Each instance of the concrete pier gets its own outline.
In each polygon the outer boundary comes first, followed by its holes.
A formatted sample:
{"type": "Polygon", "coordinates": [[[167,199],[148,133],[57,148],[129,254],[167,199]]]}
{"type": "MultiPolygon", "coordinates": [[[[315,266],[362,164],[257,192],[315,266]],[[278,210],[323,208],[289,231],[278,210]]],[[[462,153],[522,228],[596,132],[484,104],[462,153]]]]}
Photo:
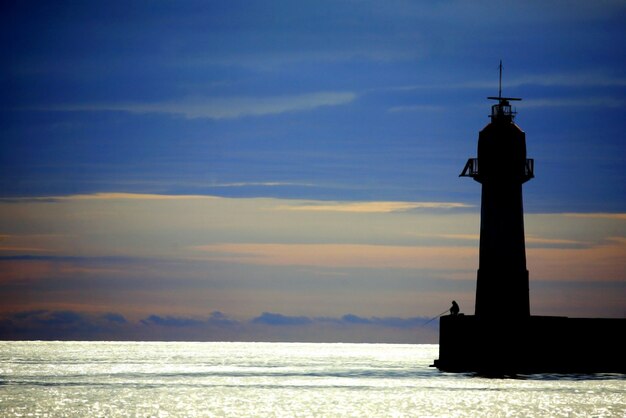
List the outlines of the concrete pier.
{"type": "Polygon", "coordinates": [[[440,345],[439,358],[434,365],[442,371],[457,372],[474,372],[487,375],[506,375],[544,373],[626,373],[626,344],[623,337],[626,333],[626,319],[549,317],[545,316],[531,316],[527,318],[517,318],[485,319],[474,316],[457,315],[442,317],[440,321],[440,345]]]}

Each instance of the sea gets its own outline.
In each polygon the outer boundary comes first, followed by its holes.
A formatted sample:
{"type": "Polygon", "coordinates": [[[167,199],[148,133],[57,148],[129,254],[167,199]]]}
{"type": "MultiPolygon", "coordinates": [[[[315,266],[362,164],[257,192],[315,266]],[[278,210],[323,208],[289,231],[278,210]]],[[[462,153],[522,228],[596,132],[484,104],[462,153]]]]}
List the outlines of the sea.
{"type": "Polygon", "coordinates": [[[626,417],[626,376],[619,374],[567,375],[542,374],[521,376],[514,378],[490,378],[469,374],[443,373],[430,366],[439,354],[436,345],[301,343],[141,342],[0,342],[0,416],[7,417],[583,417],[626,417]]]}

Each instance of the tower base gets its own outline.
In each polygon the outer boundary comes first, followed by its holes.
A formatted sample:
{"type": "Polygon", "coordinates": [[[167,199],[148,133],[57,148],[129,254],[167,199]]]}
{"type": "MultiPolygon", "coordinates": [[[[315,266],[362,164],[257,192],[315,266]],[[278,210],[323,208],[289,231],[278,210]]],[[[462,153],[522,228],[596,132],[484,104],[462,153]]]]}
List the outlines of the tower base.
{"type": "Polygon", "coordinates": [[[507,375],[545,373],[626,373],[626,345],[623,341],[623,337],[626,333],[626,319],[578,318],[531,316],[524,318],[507,318],[489,319],[482,317],[459,315],[440,317],[439,359],[433,365],[442,371],[451,372],[474,372],[487,375],[507,375]]]}

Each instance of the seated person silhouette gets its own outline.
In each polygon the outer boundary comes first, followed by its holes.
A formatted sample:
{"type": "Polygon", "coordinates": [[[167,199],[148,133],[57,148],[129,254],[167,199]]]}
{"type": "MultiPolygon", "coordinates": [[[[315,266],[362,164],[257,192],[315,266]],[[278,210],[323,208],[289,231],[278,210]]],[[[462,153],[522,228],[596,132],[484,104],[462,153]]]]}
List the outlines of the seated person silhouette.
{"type": "Polygon", "coordinates": [[[453,299],[451,308],[449,310],[451,315],[455,316],[456,314],[457,316],[460,310],[460,309],[457,303],[453,299]]]}

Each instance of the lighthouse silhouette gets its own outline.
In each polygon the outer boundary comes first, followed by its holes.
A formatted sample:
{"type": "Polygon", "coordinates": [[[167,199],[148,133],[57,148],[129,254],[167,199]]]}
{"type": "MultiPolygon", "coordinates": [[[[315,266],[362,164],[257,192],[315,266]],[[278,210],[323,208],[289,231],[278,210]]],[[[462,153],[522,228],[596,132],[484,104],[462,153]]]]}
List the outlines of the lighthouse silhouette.
{"type": "Polygon", "coordinates": [[[502,97],[501,91],[502,71],[502,61],[500,64],[499,97],[487,97],[498,102],[491,107],[491,122],[479,133],[478,148],[478,158],[469,158],[460,176],[471,177],[482,185],[479,268],[477,278],[475,315],[481,317],[493,317],[505,315],[511,317],[522,317],[530,315],[529,300],[529,276],[526,267],[522,191],[522,184],[533,178],[534,162],[526,157],[525,133],[514,123],[515,112],[510,104],[511,100],[519,102],[520,98],[502,97]]]}
{"type": "Polygon", "coordinates": [[[439,340],[439,357],[432,365],[445,372],[470,372],[496,376],[539,373],[626,373],[626,345],[621,337],[626,334],[626,319],[610,318],[575,318],[531,315],[529,299],[529,275],[526,265],[522,185],[534,177],[534,160],[526,157],[525,133],[514,122],[516,112],[509,103],[522,99],[502,96],[502,62],[500,62],[500,80],[498,97],[487,97],[497,102],[491,107],[490,123],[479,132],[477,158],[469,158],[461,173],[460,177],[471,177],[482,185],[479,261],[474,315],[454,314],[440,317],[439,340]]]}

